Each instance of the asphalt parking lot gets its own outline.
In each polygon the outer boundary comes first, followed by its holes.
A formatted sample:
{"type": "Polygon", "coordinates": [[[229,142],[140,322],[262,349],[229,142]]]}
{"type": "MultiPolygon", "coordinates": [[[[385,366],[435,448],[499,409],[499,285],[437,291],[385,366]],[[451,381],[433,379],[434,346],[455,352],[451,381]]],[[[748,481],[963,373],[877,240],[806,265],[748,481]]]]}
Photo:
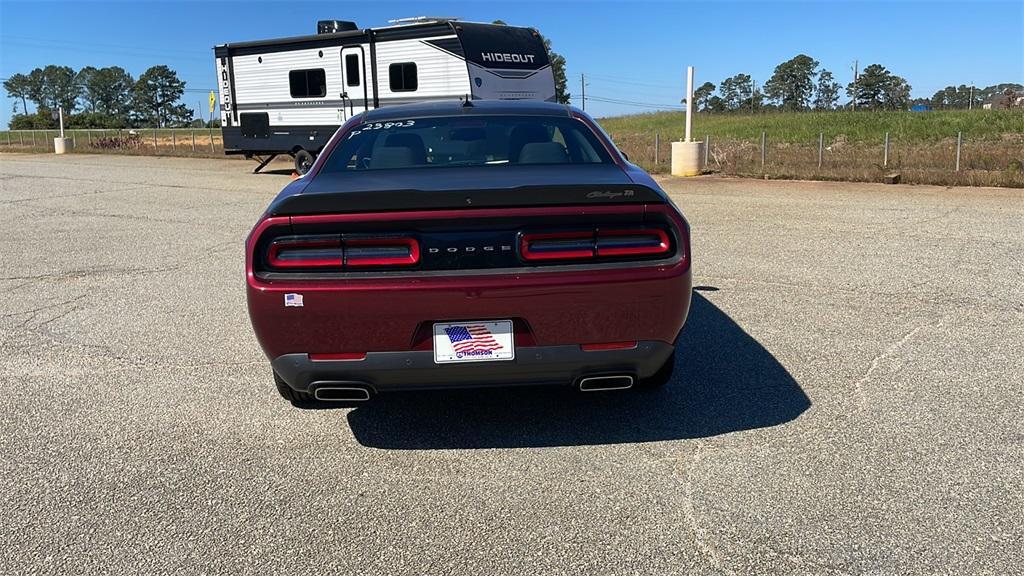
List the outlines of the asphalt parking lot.
{"type": "Polygon", "coordinates": [[[0,573],[657,574],[1024,573],[1024,190],[705,179],[665,182],[693,225],[696,294],[673,383],[657,392],[579,396],[567,390],[463,391],[395,395],[357,408],[299,410],[279,398],[248,323],[243,286],[243,238],[287,176],[250,175],[248,162],[115,156],[1,155],[0,177],[4,230],[0,240],[0,449],[4,455],[0,487],[0,573]]]}

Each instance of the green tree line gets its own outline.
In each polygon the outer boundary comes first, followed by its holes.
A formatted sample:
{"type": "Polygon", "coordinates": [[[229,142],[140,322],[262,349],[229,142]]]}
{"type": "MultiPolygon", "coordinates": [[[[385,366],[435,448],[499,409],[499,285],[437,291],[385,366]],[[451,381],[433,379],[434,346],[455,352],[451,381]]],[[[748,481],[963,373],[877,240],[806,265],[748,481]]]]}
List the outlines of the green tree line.
{"type": "Polygon", "coordinates": [[[773,110],[788,111],[831,110],[839,107],[840,93],[844,91],[850,102],[845,105],[861,110],[907,110],[911,105],[921,104],[940,109],[964,109],[978,107],[1000,95],[1024,90],[1020,84],[999,84],[983,88],[975,88],[962,85],[958,87],[950,86],[936,92],[932,98],[911,99],[911,86],[906,79],[893,73],[881,64],[869,64],[845,87],[835,80],[833,73],[821,67],[818,61],[805,54],[800,54],[776,66],[771,77],[759,88],[749,74],[740,73],[721,81],[717,86],[707,81],[693,91],[696,110],[707,112],[748,112],[773,110]]]}
{"type": "Polygon", "coordinates": [[[3,81],[3,86],[9,96],[15,100],[13,116],[9,124],[11,129],[44,129],[57,127],[51,112],[63,107],[66,126],[72,128],[185,127],[196,124],[203,125],[202,120],[193,120],[193,112],[180,101],[185,91],[185,82],[179,79],[176,72],[165,65],[152,66],[136,78],[119,66],[100,68],[88,66],[77,71],[67,66],[48,65],[25,74],[15,74],[3,81]],[[29,113],[29,102],[35,106],[35,112],[29,113]]]}

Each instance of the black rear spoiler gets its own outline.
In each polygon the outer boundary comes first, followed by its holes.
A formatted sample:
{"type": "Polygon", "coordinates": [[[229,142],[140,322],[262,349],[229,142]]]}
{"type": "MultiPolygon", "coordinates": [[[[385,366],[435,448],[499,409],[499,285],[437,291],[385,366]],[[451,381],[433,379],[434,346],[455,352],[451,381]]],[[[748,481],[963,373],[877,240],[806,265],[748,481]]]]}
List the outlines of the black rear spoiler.
{"type": "Polygon", "coordinates": [[[479,190],[402,190],[359,192],[318,192],[285,196],[272,203],[268,210],[270,216],[279,216],[335,213],[357,213],[438,209],[596,205],[634,203],[662,204],[667,201],[662,193],[642,185],[599,184],[583,185],[527,186],[479,190]]]}

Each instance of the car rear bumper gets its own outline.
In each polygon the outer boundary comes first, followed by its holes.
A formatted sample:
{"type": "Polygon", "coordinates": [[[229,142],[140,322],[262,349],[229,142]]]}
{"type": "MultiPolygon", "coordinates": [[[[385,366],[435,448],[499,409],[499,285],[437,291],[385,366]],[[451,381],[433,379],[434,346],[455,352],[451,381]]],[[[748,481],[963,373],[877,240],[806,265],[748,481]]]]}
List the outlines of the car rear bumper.
{"type": "Polygon", "coordinates": [[[319,386],[342,383],[368,388],[375,392],[404,390],[527,385],[574,385],[582,378],[591,376],[628,375],[638,379],[650,378],[674,354],[674,345],[661,341],[640,341],[635,348],[611,350],[585,351],[578,345],[516,347],[514,360],[447,364],[435,364],[432,351],[370,352],[362,360],[311,360],[307,353],[285,354],[272,360],[273,369],[294,390],[313,393],[319,386]]]}
{"type": "Polygon", "coordinates": [[[527,347],[634,341],[672,342],[683,326],[690,303],[691,275],[687,265],[677,260],[669,263],[634,267],[553,271],[526,271],[513,274],[479,275],[421,275],[413,277],[352,279],[329,281],[266,281],[250,277],[248,299],[250,316],[256,336],[269,360],[293,353],[317,354],[415,352],[430,352],[432,323],[477,320],[513,320],[516,346],[527,347]],[[286,298],[291,292],[304,298],[302,307],[286,307],[286,298]]]}

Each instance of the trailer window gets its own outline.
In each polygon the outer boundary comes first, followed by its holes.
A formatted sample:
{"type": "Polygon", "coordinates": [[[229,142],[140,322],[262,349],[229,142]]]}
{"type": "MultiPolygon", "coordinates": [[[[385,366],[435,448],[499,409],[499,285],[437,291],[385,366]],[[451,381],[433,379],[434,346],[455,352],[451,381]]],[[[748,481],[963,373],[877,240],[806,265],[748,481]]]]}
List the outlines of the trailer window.
{"type": "Polygon", "coordinates": [[[360,75],[359,54],[348,54],[345,61],[346,85],[350,87],[356,87],[360,85],[360,75]]]}
{"type": "Polygon", "coordinates": [[[308,69],[306,70],[293,70],[289,72],[290,93],[293,98],[321,98],[326,96],[326,75],[324,69],[308,69]]]}
{"type": "Polygon", "coordinates": [[[416,64],[412,62],[406,63],[397,63],[389,65],[389,84],[392,92],[409,91],[413,91],[417,90],[418,84],[417,69],[416,64]]]}

